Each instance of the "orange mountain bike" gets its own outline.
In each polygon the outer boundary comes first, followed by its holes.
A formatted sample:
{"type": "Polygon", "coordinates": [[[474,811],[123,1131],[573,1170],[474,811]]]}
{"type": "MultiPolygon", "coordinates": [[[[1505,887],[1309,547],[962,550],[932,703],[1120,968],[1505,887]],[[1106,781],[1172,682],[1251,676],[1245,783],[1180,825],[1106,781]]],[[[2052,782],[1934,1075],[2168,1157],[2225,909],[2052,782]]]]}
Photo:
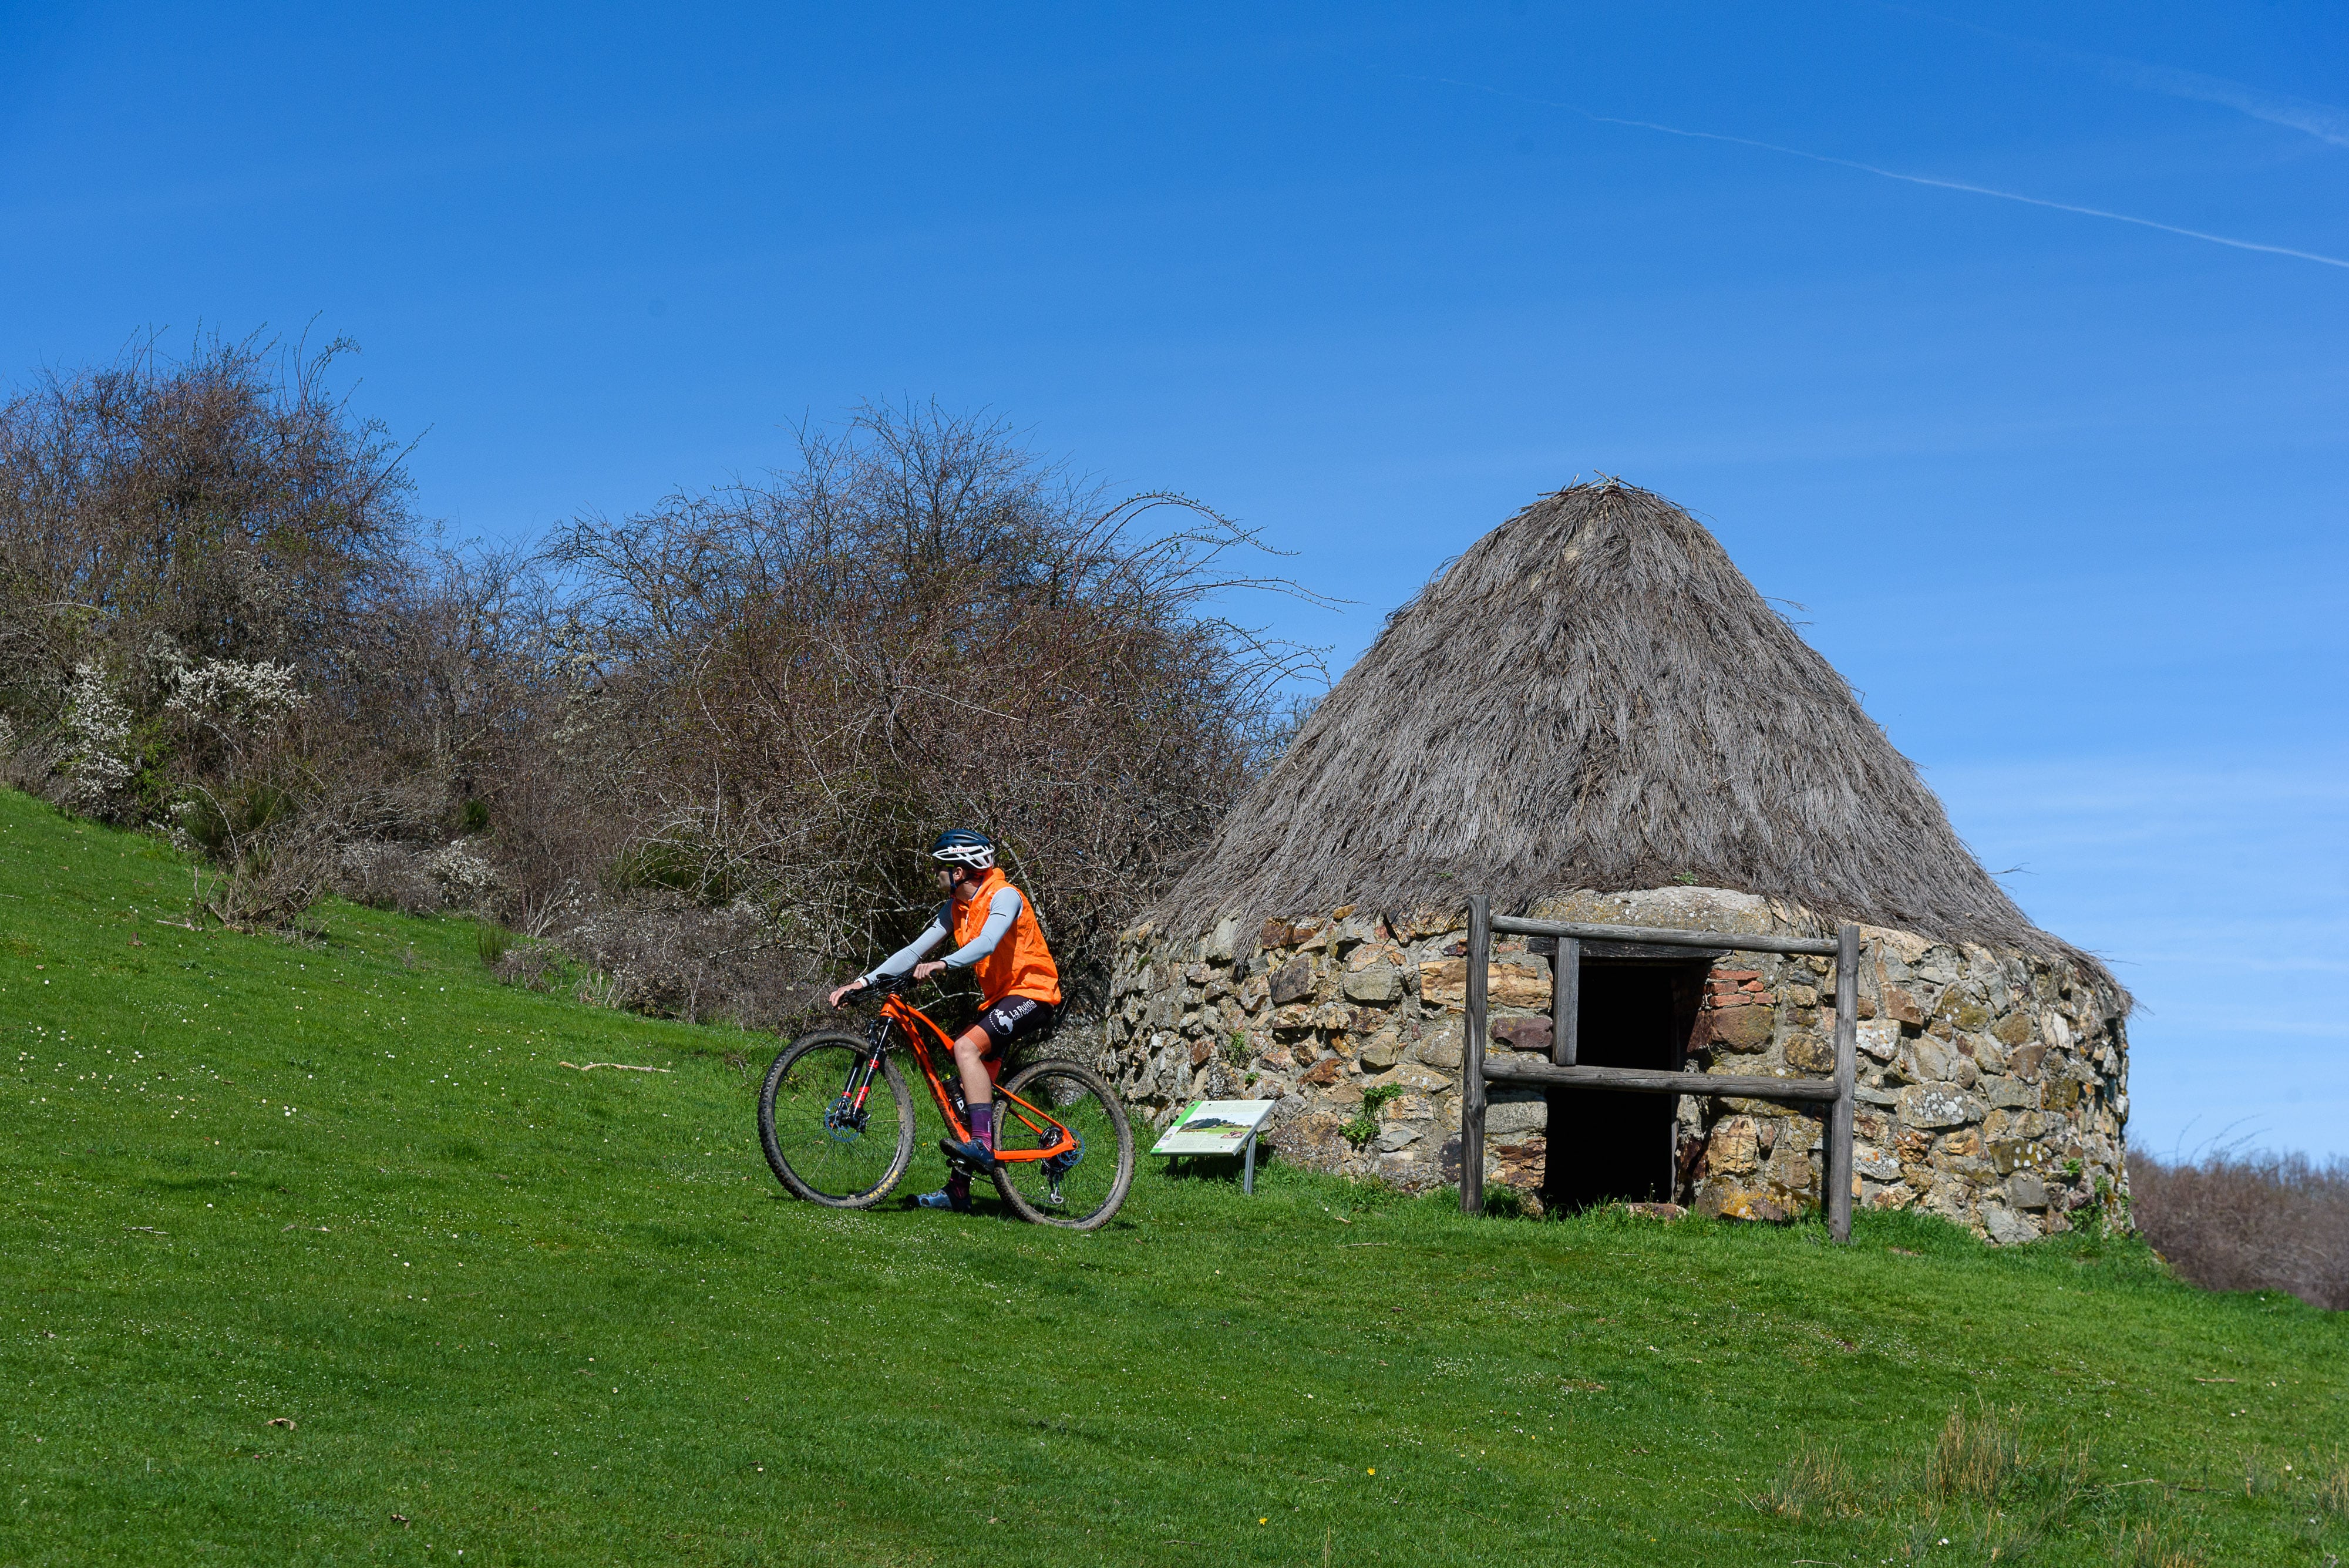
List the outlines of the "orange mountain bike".
{"type": "MultiPolygon", "coordinates": [[[[902,996],[903,977],[878,981],[864,994],[882,996],[881,1011],[862,1031],[820,1030],[794,1040],[774,1059],[761,1090],[758,1116],[763,1153],[781,1183],[801,1199],[834,1208],[868,1209],[885,1199],[909,1168],[916,1139],[915,1104],[891,1050],[901,1039],[910,1050],[955,1140],[971,1136],[948,1034],[902,996]]],[[[994,1087],[998,1165],[984,1174],[957,1164],[967,1174],[990,1176],[1008,1208],[1029,1221],[1088,1231],[1108,1222],[1127,1195],[1133,1169],[1133,1134],[1123,1106],[1099,1076],[1071,1061],[1039,1059],[994,1087]]]]}

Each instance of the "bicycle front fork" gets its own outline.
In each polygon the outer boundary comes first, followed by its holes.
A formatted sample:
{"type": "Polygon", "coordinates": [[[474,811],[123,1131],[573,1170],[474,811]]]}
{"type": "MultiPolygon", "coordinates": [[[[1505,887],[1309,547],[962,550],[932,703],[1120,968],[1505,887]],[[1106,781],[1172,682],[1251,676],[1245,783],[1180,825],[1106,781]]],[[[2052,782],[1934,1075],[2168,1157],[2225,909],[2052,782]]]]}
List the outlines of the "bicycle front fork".
{"type": "Polygon", "coordinates": [[[827,1119],[833,1124],[835,1130],[848,1130],[862,1134],[867,1117],[866,1108],[873,1083],[879,1072],[882,1052],[877,1046],[854,1064],[827,1119]]]}

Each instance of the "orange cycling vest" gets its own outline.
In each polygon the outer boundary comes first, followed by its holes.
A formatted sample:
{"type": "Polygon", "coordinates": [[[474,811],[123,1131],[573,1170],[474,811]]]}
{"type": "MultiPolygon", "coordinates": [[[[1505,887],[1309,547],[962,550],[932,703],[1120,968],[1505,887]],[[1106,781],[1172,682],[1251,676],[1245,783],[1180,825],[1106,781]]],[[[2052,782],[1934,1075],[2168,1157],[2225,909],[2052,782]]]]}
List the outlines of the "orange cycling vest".
{"type": "MultiPolygon", "coordinates": [[[[983,1006],[990,1006],[1009,995],[1019,995],[1057,1005],[1063,1000],[1057,970],[1033,913],[1032,904],[1023,893],[1020,911],[991,952],[973,966],[983,992],[983,1006]]],[[[1009,885],[1001,867],[990,867],[973,898],[949,899],[954,950],[959,950],[978,937],[987,919],[992,895],[1009,885]]]]}

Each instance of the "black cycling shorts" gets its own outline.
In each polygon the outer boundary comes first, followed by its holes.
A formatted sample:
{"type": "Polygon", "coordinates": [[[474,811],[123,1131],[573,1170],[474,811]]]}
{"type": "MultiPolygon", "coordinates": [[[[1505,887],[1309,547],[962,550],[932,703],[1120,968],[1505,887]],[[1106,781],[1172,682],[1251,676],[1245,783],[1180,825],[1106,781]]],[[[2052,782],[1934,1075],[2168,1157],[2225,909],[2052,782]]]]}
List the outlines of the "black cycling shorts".
{"type": "Polygon", "coordinates": [[[1058,1005],[1021,995],[1010,995],[983,1009],[978,1021],[988,1038],[988,1056],[1000,1054],[1010,1044],[1049,1029],[1056,1020],[1061,1010],[1058,1005]]]}

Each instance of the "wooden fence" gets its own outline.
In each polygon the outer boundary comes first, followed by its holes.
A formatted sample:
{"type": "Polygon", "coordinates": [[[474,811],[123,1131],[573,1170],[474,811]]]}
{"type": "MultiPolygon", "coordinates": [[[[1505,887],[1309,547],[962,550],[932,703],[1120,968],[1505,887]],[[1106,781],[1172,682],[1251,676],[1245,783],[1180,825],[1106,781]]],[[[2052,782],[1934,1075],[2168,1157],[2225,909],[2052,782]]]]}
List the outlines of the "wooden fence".
{"type": "Polygon", "coordinates": [[[1488,1083],[1504,1083],[1713,1097],[1731,1096],[1826,1107],[1823,1191],[1829,1231],[1837,1241],[1848,1241],[1851,1216],[1857,1033],[1857,927],[1846,923],[1834,940],[1558,922],[1492,915],[1487,897],[1471,898],[1467,961],[1461,1138],[1463,1213],[1479,1215],[1484,1210],[1484,1158],[1488,1083]],[[1582,1065],[1578,1059],[1581,949],[1584,941],[1826,956],[1836,960],[1835,1068],[1830,1079],[1708,1074],[1582,1065]],[[1495,933],[1554,938],[1552,1051],[1550,1063],[1486,1060],[1488,969],[1495,933]]]}

